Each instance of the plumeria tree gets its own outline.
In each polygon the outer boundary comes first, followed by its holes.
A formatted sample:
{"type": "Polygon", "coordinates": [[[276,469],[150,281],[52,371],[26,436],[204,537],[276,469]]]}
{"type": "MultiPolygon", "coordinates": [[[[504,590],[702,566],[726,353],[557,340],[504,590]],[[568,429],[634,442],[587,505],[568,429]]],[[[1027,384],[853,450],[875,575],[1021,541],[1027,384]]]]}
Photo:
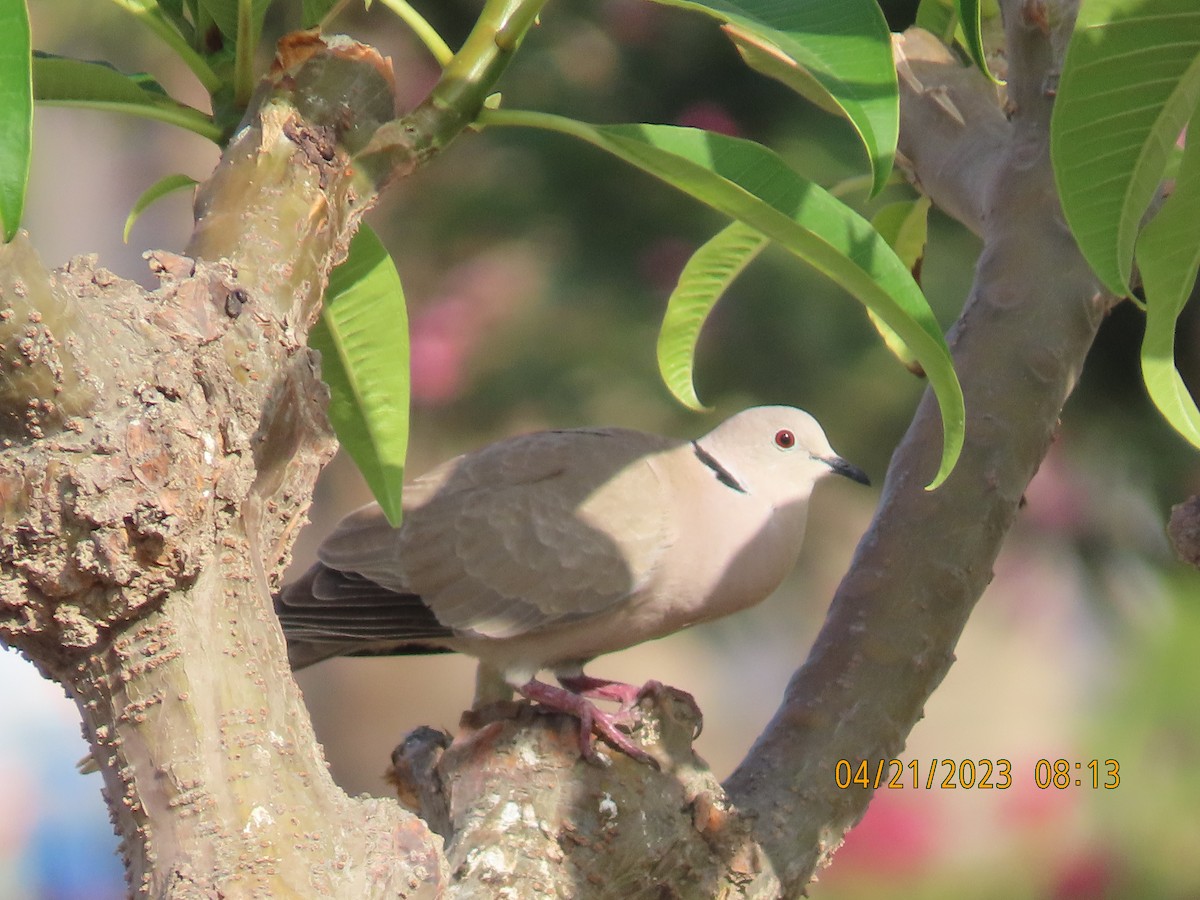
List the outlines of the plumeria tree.
{"type": "MultiPolygon", "coordinates": [[[[115,7],[169,47],[210,97],[206,109],[182,103],[147,76],[34,48],[25,0],[0,0],[0,348],[0,636],[76,699],[104,784],[134,893],[157,896],[414,896],[797,896],[863,813],[879,780],[869,774],[838,784],[837,762],[868,774],[895,757],[942,677],[1106,312],[1122,301],[1146,311],[1143,370],[1149,395],[1181,436],[1200,447],[1200,416],[1174,365],[1174,328],[1200,266],[1200,150],[1185,135],[1200,98],[1200,13],[1184,0],[923,2],[914,28],[893,36],[874,0],[661,0],[720,27],[747,65],[851,123],[862,148],[864,187],[877,195],[899,171],[921,194],[866,218],[761,143],[698,128],[594,122],[505,103],[502,74],[556,5],[542,0],[487,0],[456,51],[407,1],[386,0],[439,63],[440,77],[418,106],[398,110],[391,62],[361,37],[336,34],[343,2],[304,0],[265,71],[256,62],[269,0],[114,0],[115,7]],[[270,606],[320,469],[340,440],[392,520],[398,524],[408,426],[408,339],[401,273],[362,217],[395,183],[428,165],[467,129],[553,132],[569,151],[606,153],[684,193],[729,221],[688,260],[667,307],[657,351],[664,382],[684,405],[701,407],[692,382],[696,344],[709,310],[766,246],[780,246],[864,305],[886,345],[930,386],[890,467],[878,509],[808,659],[800,661],[777,715],[724,784],[692,753],[693,711],[667,694],[643,708],[633,738],[660,747],[662,771],[619,756],[605,769],[579,760],[572,727],[504,706],[476,710],[452,744],[432,729],[414,731],[392,758],[398,801],[348,798],[327,775],[270,606]],[[218,143],[221,163],[201,184],[176,175],[151,186],[130,216],[171,190],[195,189],[195,227],[184,253],[148,252],[159,286],[147,291],[84,259],[50,271],[20,229],[35,102],[88,106],[160,120],[218,143]],[[917,282],[931,203],[982,237],[983,251],[959,319],[945,336],[917,282]],[[614,810],[641,809],[639,824],[614,827],[614,810]]],[[[1180,551],[1197,559],[1197,526],[1184,505],[1174,521],[1180,551]]]]}

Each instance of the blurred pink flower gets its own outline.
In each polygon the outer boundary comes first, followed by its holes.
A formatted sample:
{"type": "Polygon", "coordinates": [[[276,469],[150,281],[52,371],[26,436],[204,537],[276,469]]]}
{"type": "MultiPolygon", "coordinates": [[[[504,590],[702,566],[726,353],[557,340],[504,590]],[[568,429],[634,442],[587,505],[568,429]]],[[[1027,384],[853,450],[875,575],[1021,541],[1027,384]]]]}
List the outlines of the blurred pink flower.
{"type": "Polygon", "coordinates": [[[678,114],[675,121],[677,125],[702,129],[730,136],[737,137],[742,135],[742,128],[724,107],[712,101],[700,101],[687,107],[678,114]]]}
{"type": "Polygon", "coordinates": [[[484,336],[542,293],[545,277],[545,253],[540,258],[531,246],[519,243],[508,243],[479,253],[450,270],[443,280],[439,291],[431,301],[413,313],[410,323],[411,389],[415,405],[438,406],[455,400],[466,387],[468,363],[484,336]]]}
{"type": "Polygon", "coordinates": [[[410,355],[412,376],[411,387],[413,401],[430,407],[449,402],[460,393],[464,380],[464,368],[469,349],[465,334],[467,327],[460,328],[458,334],[437,321],[439,310],[434,309],[430,315],[415,321],[412,326],[410,355]]]}
{"type": "Polygon", "coordinates": [[[831,873],[860,871],[878,875],[905,875],[919,872],[929,865],[937,851],[935,805],[907,798],[898,792],[881,792],[876,794],[865,816],[846,836],[845,842],[835,855],[831,873]]]}
{"type": "Polygon", "coordinates": [[[1033,523],[1046,530],[1070,533],[1078,532],[1087,521],[1090,515],[1087,486],[1065,456],[1058,443],[1052,445],[1036,475],[1027,488],[1025,493],[1026,505],[1024,515],[1033,523]]]}
{"type": "Polygon", "coordinates": [[[1050,896],[1055,900],[1094,900],[1111,896],[1110,892],[1114,885],[1115,875],[1112,850],[1096,847],[1078,853],[1072,857],[1068,858],[1056,875],[1050,896]]]}
{"type": "MultiPolygon", "coordinates": [[[[1052,788],[1040,789],[1033,781],[1036,760],[1013,761],[1014,776],[1012,787],[1003,793],[1004,804],[1001,808],[1001,814],[1005,825],[1024,831],[1043,828],[1057,828],[1063,826],[1080,804],[1077,792],[1052,788]]],[[[1069,758],[1079,758],[1077,753],[1069,758]]]]}

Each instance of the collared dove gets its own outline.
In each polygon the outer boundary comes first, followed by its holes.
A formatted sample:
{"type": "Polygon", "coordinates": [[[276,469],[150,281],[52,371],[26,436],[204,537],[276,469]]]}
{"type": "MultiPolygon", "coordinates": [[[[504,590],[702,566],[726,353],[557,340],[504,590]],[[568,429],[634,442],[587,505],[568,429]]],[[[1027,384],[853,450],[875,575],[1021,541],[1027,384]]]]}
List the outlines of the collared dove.
{"type": "Polygon", "coordinates": [[[615,726],[646,689],[584,676],[582,666],[596,657],[750,607],[766,598],[793,568],[802,544],[809,497],[817,479],[832,472],[868,485],[865,472],[834,454],[819,424],[806,411],[774,405],[742,410],[696,441],[678,440],[619,428],[548,431],[509,438],[444,463],[404,488],[404,523],[393,529],[375,503],[351,513],[319,547],[317,563],[298,581],[285,587],[275,602],[295,670],[335,655],[382,655],[458,651],[475,657],[525,698],[579,718],[581,753],[593,761],[592,731],[637,760],[649,757],[615,726]],[[618,713],[601,712],[591,699],[621,700],[618,713]],[[541,670],[553,670],[562,688],[535,679],[541,670]]]}

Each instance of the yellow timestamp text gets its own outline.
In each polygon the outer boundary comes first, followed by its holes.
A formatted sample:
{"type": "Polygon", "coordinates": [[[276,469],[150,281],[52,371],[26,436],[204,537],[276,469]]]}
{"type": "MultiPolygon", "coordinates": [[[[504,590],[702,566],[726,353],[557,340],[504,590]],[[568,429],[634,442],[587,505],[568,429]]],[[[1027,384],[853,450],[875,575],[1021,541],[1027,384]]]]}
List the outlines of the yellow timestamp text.
{"type": "Polygon", "coordinates": [[[1034,766],[1034,783],[1038,789],[1063,789],[1084,787],[1098,790],[1111,790],[1117,788],[1121,782],[1119,762],[1115,759],[1076,761],[1061,758],[1055,760],[1039,759],[1034,766]]]}
{"type": "MultiPolygon", "coordinates": [[[[938,758],[902,760],[894,759],[837,760],[834,773],[835,783],[839,789],[919,789],[1006,790],[1014,785],[1013,763],[1007,758],[953,759],[938,758]]],[[[1100,790],[1114,790],[1121,784],[1120,763],[1115,759],[1067,760],[1042,758],[1035,762],[1032,772],[1034,786],[1042,790],[1085,788],[1100,790]]]]}
{"type": "Polygon", "coordinates": [[[861,760],[853,761],[842,759],[835,764],[835,781],[839,789],[861,788],[876,789],[927,789],[1004,790],[1013,785],[1012,762],[1006,758],[988,759],[943,759],[933,758],[928,760],[913,759],[906,762],[898,759],[861,760]]]}

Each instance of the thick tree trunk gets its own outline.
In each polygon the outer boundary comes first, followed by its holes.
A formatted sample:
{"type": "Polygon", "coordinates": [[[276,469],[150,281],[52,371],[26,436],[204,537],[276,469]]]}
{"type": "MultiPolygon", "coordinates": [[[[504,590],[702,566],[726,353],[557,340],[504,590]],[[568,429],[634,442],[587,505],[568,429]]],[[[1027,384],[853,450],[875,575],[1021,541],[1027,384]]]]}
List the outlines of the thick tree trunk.
{"type": "MultiPolygon", "coordinates": [[[[333,126],[301,115],[304,97],[281,77],[269,86],[274,99],[236,139],[200,196],[193,256],[152,255],[162,285],[151,294],[81,259],[56,274],[44,270],[23,237],[3,249],[6,367],[17,376],[3,400],[4,444],[0,456],[0,639],[21,649],[76,699],[99,766],[133,890],[149,896],[434,896],[446,875],[436,836],[393,802],[350,800],[331,781],[286,660],[270,599],[305,513],[317,472],[333,451],[316,360],[303,343],[328,275],[374,191],[358,178],[333,126]]],[[[384,98],[360,113],[385,120],[393,115],[385,67],[374,53],[316,48],[316,55],[285,75],[308,73],[314,65],[345,70],[339,88],[384,98]]]]}
{"type": "MultiPolygon", "coordinates": [[[[357,46],[294,45],[197,203],[198,224],[188,257],[154,256],[163,285],[149,294],[84,260],[50,274],[20,239],[0,251],[0,342],[6,349],[0,404],[0,639],[21,649],[77,699],[99,764],[135,891],[148,896],[796,897],[867,806],[869,793],[835,788],[836,761],[895,757],[953,658],[953,648],[1053,432],[1107,304],[1061,221],[1047,155],[1051,78],[1074,12],[1046,18],[1013,0],[1005,3],[1012,116],[1007,120],[986,80],[933,53],[916,32],[896,44],[903,90],[902,149],[919,184],[986,240],[974,290],[950,338],[968,404],[967,445],[953,477],[935,493],[923,491],[939,459],[941,437],[935,404],[927,396],[891,466],[881,504],[808,662],[796,673],[781,710],[723,790],[689,749],[695,723],[669,693],[645,709],[634,736],[663,761],[661,772],[618,755],[606,769],[579,761],[573,723],[504,703],[470,715],[453,744],[426,728],[397,749],[394,774],[401,798],[423,810],[424,821],[393,802],[348,799],[330,781],[286,661],[269,602],[308,504],[312,481],[333,447],[322,412],[324,392],[303,341],[327,278],[379,184],[421,162],[460,127],[429,106],[399,125],[391,119],[389,73],[375,54],[357,46]],[[332,89],[357,116],[354,122],[322,120],[319,101],[332,89]]],[[[482,52],[512,52],[500,40],[477,39],[482,52]]]]}

